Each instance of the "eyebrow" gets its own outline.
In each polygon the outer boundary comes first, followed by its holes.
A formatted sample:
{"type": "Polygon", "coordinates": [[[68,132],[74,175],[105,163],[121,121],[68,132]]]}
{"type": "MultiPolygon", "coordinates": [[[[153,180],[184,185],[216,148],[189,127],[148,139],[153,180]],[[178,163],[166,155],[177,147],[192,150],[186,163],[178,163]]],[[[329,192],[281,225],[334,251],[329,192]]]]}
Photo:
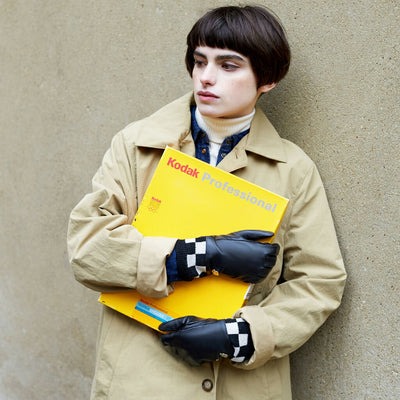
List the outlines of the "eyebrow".
{"type": "MultiPolygon", "coordinates": [[[[218,61],[231,60],[235,60],[243,62],[247,61],[246,60],[238,55],[234,54],[223,54],[225,55],[220,55],[216,56],[216,60],[218,61]]],[[[196,50],[193,52],[193,56],[194,55],[207,59],[206,55],[196,50]]]]}

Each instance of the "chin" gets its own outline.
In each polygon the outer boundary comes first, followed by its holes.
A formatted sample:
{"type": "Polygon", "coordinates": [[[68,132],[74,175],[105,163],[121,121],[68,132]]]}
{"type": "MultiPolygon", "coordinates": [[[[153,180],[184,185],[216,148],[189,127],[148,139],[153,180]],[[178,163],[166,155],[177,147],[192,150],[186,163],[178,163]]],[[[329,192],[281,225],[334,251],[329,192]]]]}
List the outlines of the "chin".
{"type": "Polygon", "coordinates": [[[223,118],[223,116],[219,114],[208,112],[202,112],[200,109],[200,113],[205,117],[214,118],[223,118]]]}
{"type": "Polygon", "coordinates": [[[211,109],[207,107],[204,107],[197,105],[199,111],[202,115],[206,117],[217,118],[223,118],[223,114],[222,116],[221,113],[216,110],[211,109]]]}

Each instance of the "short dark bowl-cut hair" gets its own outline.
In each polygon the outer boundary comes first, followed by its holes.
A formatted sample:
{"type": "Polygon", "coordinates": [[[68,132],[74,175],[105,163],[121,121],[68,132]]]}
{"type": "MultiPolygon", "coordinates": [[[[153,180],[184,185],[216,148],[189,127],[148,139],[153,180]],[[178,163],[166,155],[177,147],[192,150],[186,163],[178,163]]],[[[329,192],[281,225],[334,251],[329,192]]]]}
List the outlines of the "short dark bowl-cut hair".
{"type": "Polygon", "coordinates": [[[206,46],[214,48],[226,48],[240,53],[249,58],[253,71],[256,76],[258,87],[269,84],[277,83],[287,74],[290,63],[290,48],[283,28],[278,19],[271,11],[259,6],[227,6],[213,9],[207,13],[197,21],[187,36],[186,66],[191,76],[194,68],[194,59],[193,54],[197,46],[206,46]]]}

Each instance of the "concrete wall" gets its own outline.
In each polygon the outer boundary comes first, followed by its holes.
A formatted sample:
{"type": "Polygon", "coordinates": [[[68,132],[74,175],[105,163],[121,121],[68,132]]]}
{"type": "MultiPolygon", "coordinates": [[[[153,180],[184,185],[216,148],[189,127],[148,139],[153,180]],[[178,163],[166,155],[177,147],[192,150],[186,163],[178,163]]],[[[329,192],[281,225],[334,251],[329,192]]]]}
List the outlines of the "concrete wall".
{"type": "MultiPolygon", "coordinates": [[[[190,89],[183,61],[186,34],[193,23],[208,8],[229,3],[225,1],[130,1],[104,0],[90,1],[2,0],[0,4],[0,128],[1,135],[0,188],[1,259],[0,275],[0,399],[83,399],[88,397],[94,362],[95,343],[99,311],[97,296],[74,281],[67,262],[65,239],[68,216],[71,209],[90,188],[90,180],[114,134],[131,121],[146,115],[190,89]]],[[[397,0],[327,1],[302,0],[282,1],[259,1],[277,12],[287,29],[293,51],[293,66],[287,78],[262,100],[261,105],[283,136],[299,144],[316,161],[325,182],[349,275],[349,279],[342,306],[315,335],[311,340],[293,355],[293,391],[295,400],[380,399],[400,399],[399,234],[399,61],[400,13],[397,0]]]]}

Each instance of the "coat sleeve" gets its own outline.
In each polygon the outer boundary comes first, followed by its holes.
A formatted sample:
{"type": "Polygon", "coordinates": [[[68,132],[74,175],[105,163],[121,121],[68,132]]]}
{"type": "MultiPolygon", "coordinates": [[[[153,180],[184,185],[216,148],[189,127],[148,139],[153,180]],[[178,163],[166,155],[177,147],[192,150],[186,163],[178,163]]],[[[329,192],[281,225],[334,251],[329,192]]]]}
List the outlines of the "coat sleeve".
{"type": "Polygon", "coordinates": [[[124,140],[123,131],[114,137],[110,148],[105,155],[101,166],[92,180],[92,192],[86,195],[71,212],[68,230],[68,247],[69,259],[76,279],[86,286],[94,290],[104,292],[129,289],[136,289],[146,295],[157,297],[167,296],[172,289],[168,287],[165,266],[165,259],[174,247],[176,239],[164,238],[144,237],[131,224],[138,205],[136,185],[135,155],[133,149],[128,149],[124,140]]]}
{"type": "Polygon", "coordinates": [[[317,168],[313,165],[299,185],[300,186],[291,202],[291,210],[283,248],[284,282],[274,287],[270,293],[257,305],[242,308],[236,315],[242,317],[249,322],[255,349],[253,356],[247,363],[236,364],[238,368],[252,369],[262,365],[269,360],[282,357],[294,351],[306,342],[340,304],[346,278],[346,274],[325,192],[317,168]]]}

